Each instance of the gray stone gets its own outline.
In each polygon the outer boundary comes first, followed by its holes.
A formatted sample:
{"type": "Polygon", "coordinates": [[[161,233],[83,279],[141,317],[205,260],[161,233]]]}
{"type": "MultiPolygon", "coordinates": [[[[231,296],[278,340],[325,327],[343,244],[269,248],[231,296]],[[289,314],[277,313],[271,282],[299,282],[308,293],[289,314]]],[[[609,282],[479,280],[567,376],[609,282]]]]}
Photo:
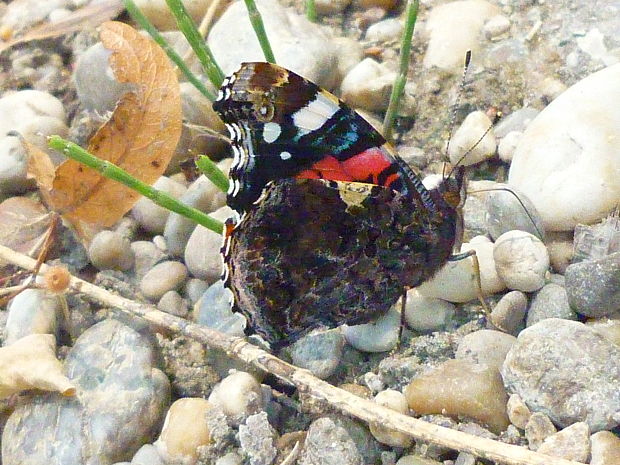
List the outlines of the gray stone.
{"type": "Polygon", "coordinates": [[[176,316],[183,318],[188,315],[188,304],[187,300],[183,299],[177,291],[171,290],[164,294],[158,302],[157,307],[160,311],[176,316]]]}
{"type": "Polygon", "coordinates": [[[510,420],[513,425],[520,429],[525,429],[531,417],[531,412],[527,406],[520,397],[516,394],[512,394],[509,398],[507,404],[507,410],[508,416],[510,420]]]}
{"type": "Polygon", "coordinates": [[[91,243],[88,250],[89,259],[94,266],[100,270],[115,270],[126,271],[132,268],[134,264],[134,255],[132,250],[130,241],[117,232],[105,230],[96,234],[91,243]]]}
{"type": "Polygon", "coordinates": [[[568,266],[565,274],[566,290],[570,306],[583,315],[590,317],[603,317],[611,314],[620,308],[620,251],[600,259],[580,262],[568,266]]]}
{"type": "Polygon", "coordinates": [[[242,450],[249,458],[250,465],[271,465],[277,454],[277,450],[275,446],[276,433],[269,424],[267,415],[264,411],[257,414],[249,416],[244,424],[239,426],[239,440],[242,450]]]}
{"type": "Polygon", "coordinates": [[[504,295],[497,303],[491,313],[491,321],[493,325],[510,334],[517,335],[523,325],[528,303],[527,297],[522,291],[511,291],[504,295]]]}
{"type": "Polygon", "coordinates": [[[378,318],[375,322],[352,326],[343,325],[342,331],[348,344],[360,351],[367,352],[384,352],[392,350],[397,345],[400,329],[400,312],[393,307],[385,314],[378,318]]]}
{"type": "Polygon", "coordinates": [[[427,333],[444,329],[450,325],[456,312],[455,305],[445,300],[423,296],[414,289],[407,292],[407,299],[405,309],[405,320],[409,328],[420,332],[427,333]]]}
{"type": "Polygon", "coordinates": [[[550,283],[545,285],[542,289],[535,293],[528,311],[526,326],[528,327],[548,318],[558,318],[570,320],[577,320],[576,314],[569,305],[565,288],[559,284],[550,283]]]}
{"type": "Polygon", "coordinates": [[[77,387],[77,395],[73,397],[61,397],[56,394],[37,395],[20,403],[7,421],[2,438],[2,456],[4,464],[59,465],[104,465],[131,457],[140,446],[149,441],[160,425],[170,398],[169,382],[162,372],[154,368],[154,352],[147,339],[116,320],[105,320],[86,331],[78,339],[65,360],[65,373],[77,387]]]}
{"type": "Polygon", "coordinates": [[[362,465],[363,460],[347,430],[335,423],[333,419],[325,417],[316,420],[311,424],[299,460],[300,465],[362,465]]]}
{"type": "Polygon", "coordinates": [[[230,291],[224,288],[222,281],[218,280],[206,290],[194,309],[194,318],[197,323],[204,325],[225,333],[237,336],[243,336],[245,328],[247,324],[245,317],[239,313],[233,313],[230,306],[230,291]]]}
{"type": "Polygon", "coordinates": [[[160,299],[166,292],[180,288],[187,277],[187,268],[181,262],[173,261],[165,261],[156,265],[146,273],[140,282],[140,290],[145,297],[153,301],[160,299]]]}
{"type": "Polygon", "coordinates": [[[553,434],[557,431],[554,425],[546,414],[536,412],[531,414],[525,426],[524,430],[525,436],[528,441],[528,445],[531,450],[537,450],[545,439],[553,434]]]}
{"type": "Polygon", "coordinates": [[[499,190],[494,190],[488,193],[486,197],[486,223],[488,232],[494,240],[506,232],[513,230],[526,231],[544,241],[544,227],[541,219],[533,203],[519,190],[505,184],[497,183],[493,188],[499,190]]]}
{"type": "Polygon", "coordinates": [[[28,158],[25,150],[21,142],[18,137],[8,136],[4,137],[0,137],[0,193],[7,194],[14,194],[21,193],[33,186],[32,180],[27,180],[27,170],[28,158]]]}
{"type": "Polygon", "coordinates": [[[42,289],[26,289],[12,299],[8,307],[8,315],[4,332],[4,345],[8,345],[25,336],[32,334],[50,334],[57,335],[58,317],[60,310],[60,304],[57,297],[42,289]]]}
{"type": "Polygon", "coordinates": [[[455,356],[455,358],[469,360],[475,363],[488,365],[500,369],[509,350],[513,346],[517,339],[513,336],[499,331],[483,329],[466,335],[459,344],[455,356]]]}
{"type": "Polygon", "coordinates": [[[523,132],[528,125],[541,111],[531,107],[524,107],[513,112],[501,119],[494,128],[495,137],[501,138],[505,137],[508,133],[515,131],[523,132]]]}
{"type": "Polygon", "coordinates": [[[307,369],[315,376],[321,379],[329,378],[337,369],[341,359],[345,342],[341,331],[337,330],[327,330],[329,331],[315,332],[307,335],[294,343],[291,347],[291,356],[293,364],[301,368],[307,369]]]}
{"type": "Polygon", "coordinates": [[[131,243],[131,249],[134,254],[134,271],[137,279],[141,279],[144,275],[158,263],[168,257],[151,241],[135,241],[131,243]]]}
{"type": "Polygon", "coordinates": [[[620,423],[620,347],[613,344],[587,326],[573,321],[552,318],[543,320],[521,332],[516,343],[509,351],[501,371],[505,386],[510,393],[517,393],[532,411],[546,414],[555,424],[564,427],[579,421],[586,421],[593,432],[613,428],[620,423]]]}
{"type": "Polygon", "coordinates": [[[160,455],[157,449],[154,445],[150,444],[145,444],[138,450],[134,456],[131,461],[131,465],[166,465],[163,459],[160,455]]]}
{"type": "Polygon", "coordinates": [[[187,279],[184,290],[184,294],[191,304],[194,305],[202,296],[209,286],[205,281],[196,278],[192,278],[188,280],[187,279]]]}
{"type": "Polygon", "coordinates": [[[380,42],[395,41],[399,40],[403,29],[403,24],[399,18],[388,18],[371,25],[366,32],[365,39],[372,42],[380,42]]]}
{"type": "Polygon", "coordinates": [[[601,431],[594,434],[590,437],[591,443],[591,458],[590,465],[615,465],[620,463],[620,438],[609,431],[601,431]]]}
{"type": "MultiPolygon", "coordinates": [[[[151,200],[143,196],[131,209],[131,214],[136,220],[142,229],[150,233],[155,234],[163,233],[166,223],[171,211],[156,204],[151,200]]],[[[165,176],[162,176],[151,186],[177,199],[187,190],[185,186],[165,176]]]]}
{"type": "Polygon", "coordinates": [[[539,453],[583,463],[587,461],[590,455],[590,432],[587,423],[581,422],[577,422],[546,438],[538,449],[539,453]]]}

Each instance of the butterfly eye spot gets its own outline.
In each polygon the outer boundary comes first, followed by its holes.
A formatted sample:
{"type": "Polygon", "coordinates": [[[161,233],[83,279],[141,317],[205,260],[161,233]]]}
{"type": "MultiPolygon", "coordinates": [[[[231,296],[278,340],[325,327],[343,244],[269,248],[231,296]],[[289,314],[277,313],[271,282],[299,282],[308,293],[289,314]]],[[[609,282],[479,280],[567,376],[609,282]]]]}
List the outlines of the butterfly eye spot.
{"type": "Polygon", "coordinates": [[[282,160],[287,160],[291,158],[292,156],[290,152],[284,151],[279,154],[281,155],[279,155],[282,160]]]}
{"type": "Polygon", "coordinates": [[[275,109],[273,105],[269,103],[264,103],[258,107],[256,112],[256,116],[259,121],[268,122],[272,120],[275,112],[275,109]]]}

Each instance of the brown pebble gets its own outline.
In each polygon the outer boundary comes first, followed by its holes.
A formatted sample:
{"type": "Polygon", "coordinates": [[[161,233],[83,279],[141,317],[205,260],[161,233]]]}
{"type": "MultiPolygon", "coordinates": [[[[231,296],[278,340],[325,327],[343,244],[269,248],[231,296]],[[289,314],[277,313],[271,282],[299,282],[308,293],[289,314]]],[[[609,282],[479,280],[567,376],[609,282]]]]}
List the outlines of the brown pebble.
{"type": "Polygon", "coordinates": [[[525,436],[528,441],[529,447],[532,450],[537,450],[545,439],[557,431],[550,419],[545,415],[539,412],[537,412],[532,414],[529,420],[525,426],[525,436]]]}

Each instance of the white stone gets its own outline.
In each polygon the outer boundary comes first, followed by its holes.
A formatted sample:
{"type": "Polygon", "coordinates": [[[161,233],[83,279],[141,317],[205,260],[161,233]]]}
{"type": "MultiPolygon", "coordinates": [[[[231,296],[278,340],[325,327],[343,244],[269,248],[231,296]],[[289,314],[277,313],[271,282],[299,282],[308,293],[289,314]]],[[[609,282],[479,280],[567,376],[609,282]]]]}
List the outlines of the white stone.
{"type": "Polygon", "coordinates": [[[248,416],[257,413],[262,410],[263,400],[260,383],[253,376],[246,372],[237,371],[224,378],[219,384],[215,386],[208,399],[209,402],[218,407],[234,422],[239,423],[248,416]]]}
{"type": "Polygon", "coordinates": [[[571,231],[578,223],[589,224],[599,221],[620,203],[620,158],[617,153],[620,133],[620,63],[593,74],[574,85],[556,99],[537,116],[527,128],[514,154],[509,174],[509,183],[523,191],[534,203],[542,217],[546,231],[571,231]]]}
{"type": "Polygon", "coordinates": [[[48,93],[36,90],[22,90],[3,96],[0,100],[0,136],[5,136],[7,132],[14,130],[22,133],[25,127],[29,127],[34,119],[42,116],[51,117],[59,121],[64,124],[66,117],[63,105],[60,100],[48,93]]]}
{"type": "Polygon", "coordinates": [[[386,314],[381,316],[374,322],[366,324],[351,326],[343,325],[342,330],[345,338],[348,344],[360,351],[374,353],[390,351],[397,345],[400,328],[400,312],[393,307],[386,314]]]}
{"type": "Polygon", "coordinates": [[[484,112],[478,111],[474,111],[467,115],[464,121],[455,132],[450,142],[448,154],[452,165],[459,164],[465,166],[472,165],[478,163],[494,156],[497,145],[495,137],[493,133],[491,120],[484,112]],[[461,162],[461,158],[467,153],[466,157],[461,162]]]}
{"type": "Polygon", "coordinates": [[[349,105],[371,111],[381,111],[387,108],[392,87],[396,74],[385,66],[370,58],[366,58],[359,63],[347,73],[342,82],[341,87],[341,93],[342,97],[349,105]]]}
{"type": "Polygon", "coordinates": [[[424,66],[428,68],[435,66],[445,70],[456,71],[462,68],[467,50],[472,50],[475,61],[480,45],[479,39],[485,21],[499,14],[501,9],[483,0],[466,0],[446,3],[433,8],[430,13],[426,25],[426,30],[429,35],[429,44],[423,62],[424,66]]]}
{"type": "Polygon", "coordinates": [[[95,267],[101,270],[109,269],[125,271],[131,269],[134,264],[134,255],[129,239],[114,231],[105,230],[96,234],[90,244],[88,251],[88,255],[91,262],[95,267]]]}
{"type": "Polygon", "coordinates": [[[21,193],[33,184],[27,180],[27,170],[28,158],[22,143],[18,137],[7,136],[5,137],[0,137],[0,192],[6,194],[21,193]]]}
{"type": "MultiPolygon", "coordinates": [[[[461,260],[448,262],[434,277],[417,288],[420,294],[424,296],[438,298],[453,302],[468,302],[478,297],[474,267],[472,257],[461,260]]],[[[493,242],[482,236],[477,236],[468,243],[464,243],[461,248],[461,253],[474,249],[480,265],[480,276],[483,297],[502,291],[506,287],[497,273],[493,256],[493,242]]]]}
{"type": "MultiPolygon", "coordinates": [[[[408,447],[413,443],[413,438],[409,435],[380,425],[375,423],[370,423],[369,426],[370,431],[377,441],[390,446],[399,447],[408,447]]],[[[395,411],[406,416],[409,412],[408,403],[406,397],[399,391],[389,389],[380,392],[375,396],[374,400],[377,404],[395,411]]]]}
{"type": "Polygon", "coordinates": [[[404,27],[402,22],[396,18],[388,18],[371,25],[366,32],[365,39],[372,42],[378,42],[395,41],[399,39],[402,33],[404,27]]]}
{"type": "Polygon", "coordinates": [[[510,131],[505,137],[501,139],[498,145],[498,152],[499,158],[503,161],[507,163],[511,162],[515,151],[517,146],[523,135],[523,133],[519,131],[510,131]]]}
{"type": "Polygon", "coordinates": [[[451,303],[441,299],[422,296],[417,289],[410,289],[407,294],[407,299],[405,309],[405,319],[409,328],[421,332],[430,332],[444,329],[451,321],[455,313],[455,306],[451,303]]]}
{"type": "Polygon", "coordinates": [[[495,243],[493,254],[497,271],[499,275],[509,289],[530,292],[536,291],[544,285],[550,263],[548,252],[543,242],[535,236],[524,231],[514,230],[502,234],[495,243]]]}
{"type": "MultiPolygon", "coordinates": [[[[151,200],[143,196],[134,206],[131,211],[131,214],[139,224],[141,228],[150,233],[157,234],[163,233],[166,222],[170,214],[169,210],[156,204],[151,200]]],[[[177,199],[186,192],[187,188],[183,185],[163,175],[154,183],[152,187],[168,194],[177,199]]]]}
{"type": "Polygon", "coordinates": [[[144,296],[152,301],[157,301],[167,292],[171,290],[179,289],[182,285],[187,277],[187,269],[182,263],[175,261],[165,261],[156,265],[146,273],[140,282],[140,290],[144,296]]]}
{"type": "Polygon", "coordinates": [[[22,338],[31,334],[51,334],[56,335],[57,329],[57,320],[60,310],[60,302],[57,297],[42,289],[26,289],[13,298],[8,305],[8,315],[4,332],[4,341],[3,345],[9,345],[22,338]]]}
{"type": "Polygon", "coordinates": [[[483,27],[483,32],[486,37],[491,40],[495,39],[506,32],[510,29],[510,20],[506,16],[502,15],[497,15],[492,17],[487,21],[485,23],[483,27]]]}
{"type": "Polygon", "coordinates": [[[315,7],[318,14],[323,15],[329,15],[339,13],[345,9],[351,2],[351,0],[315,0],[315,7]]]}

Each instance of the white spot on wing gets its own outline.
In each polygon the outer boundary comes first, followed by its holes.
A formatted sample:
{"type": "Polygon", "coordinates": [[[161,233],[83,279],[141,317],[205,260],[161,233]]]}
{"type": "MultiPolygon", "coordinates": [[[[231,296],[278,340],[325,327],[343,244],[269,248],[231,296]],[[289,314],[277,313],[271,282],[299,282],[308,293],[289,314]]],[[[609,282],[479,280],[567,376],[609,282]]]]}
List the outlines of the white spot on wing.
{"type": "Polygon", "coordinates": [[[315,98],[304,107],[293,114],[293,121],[297,128],[306,133],[312,131],[316,130],[323,126],[339,109],[339,105],[322,93],[318,93],[315,98]]]}
{"type": "Polygon", "coordinates": [[[291,153],[287,152],[288,151],[284,151],[280,153],[280,158],[283,160],[287,160],[291,158],[292,157],[291,153]]]}
{"type": "Polygon", "coordinates": [[[278,139],[282,131],[281,126],[278,124],[273,122],[269,122],[264,125],[263,132],[263,138],[266,143],[271,143],[278,139]]]}

